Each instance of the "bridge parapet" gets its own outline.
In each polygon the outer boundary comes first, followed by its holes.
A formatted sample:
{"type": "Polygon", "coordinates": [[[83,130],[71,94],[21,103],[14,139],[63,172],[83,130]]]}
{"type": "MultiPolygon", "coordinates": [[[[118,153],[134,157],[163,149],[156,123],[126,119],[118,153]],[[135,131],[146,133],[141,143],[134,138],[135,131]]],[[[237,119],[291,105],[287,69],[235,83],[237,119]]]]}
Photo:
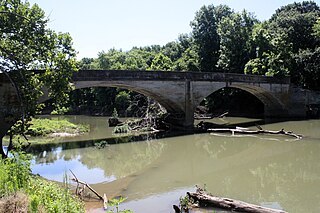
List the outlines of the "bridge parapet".
{"type": "Polygon", "coordinates": [[[278,78],[266,76],[254,75],[247,75],[231,73],[224,73],[202,72],[188,72],[166,71],[139,71],[117,70],[81,70],[73,75],[73,81],[90,81],[113,80],[139,80],[168,81],[182,81],[186,80],[195,81],[206,81],[229,82],[257,83],[287,84],[290,84],[290,78],[288,77],[278,78]]]}

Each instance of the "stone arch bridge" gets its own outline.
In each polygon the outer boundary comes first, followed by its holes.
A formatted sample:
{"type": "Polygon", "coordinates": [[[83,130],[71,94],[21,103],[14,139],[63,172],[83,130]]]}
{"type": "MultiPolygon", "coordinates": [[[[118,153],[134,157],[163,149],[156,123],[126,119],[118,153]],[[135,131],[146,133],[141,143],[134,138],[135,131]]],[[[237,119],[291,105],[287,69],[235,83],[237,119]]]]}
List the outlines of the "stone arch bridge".
{"type": "MultiPolygon", "coordinates": [[[[320,95],[314,96],[308,91],[292,86],[288,77],[284,78],[279,78],[262,76],[227,73],[191,72],[137,71],[106,70],[82,70],[74,74],[72,79],[76,89],[91,87],[115,87],[124,88],[138,92],[147,96],[159,102],[167,111],[171,116],[172,122],[176,124],[187,128],[193,126],[195,109],[205,97],[218,90],[225,87],[231,87],[240,89],[248,92],[258,98],[264,105],[264,113],[265,117],[304,117],[306,114],[306,105],[314,101],[317,96],[319,102],[320,95]]],[[[1,128],[6,129],[9,125],[7,114],[13,114],[14,106],[19,106],[13,87],[3,73],[0,73],[0,120],[1,128]]],[[[46,99],[43,96],[42,101],[46,99]]]]}

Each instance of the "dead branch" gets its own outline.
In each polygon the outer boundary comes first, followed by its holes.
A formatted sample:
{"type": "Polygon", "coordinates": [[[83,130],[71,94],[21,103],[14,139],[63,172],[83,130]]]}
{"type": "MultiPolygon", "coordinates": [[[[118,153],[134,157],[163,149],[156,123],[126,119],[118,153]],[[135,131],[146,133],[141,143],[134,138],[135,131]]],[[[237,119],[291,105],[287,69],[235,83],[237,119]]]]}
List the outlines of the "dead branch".
{"type": "MultiPolygon", "coordinates": [[[[86,186],[90,191],[92,191],[100,200],[104,200],[104,198],[100,195],[99,194],[99,193],[94,190],[90,185],[83,181],[79,180],[71,170],[70,171],[74,177],[75,178],[72,178],[70,179],[78,184],[82,184],[84,186],[83,188],[79,190],[78,194],[84,193],[83,192],[86,186]]],[[[78,188],[78,186],[77,184],[77,188],[78,188]]],[[[76,190],[77,193],[77,189],[76,190]]]]}
{"type": "Polygon", "coordinates": [[[108,199],[105,193],[103,197],[104,202],[103,206],[104,204],[104,210],[107,210],[108,206],[108,199]]]}
{"type": "Polygon", "coordinates": [[[188,197],[196,203],[199,203],[200,206],[207,207],[207,206],[216,207],[233,211],[252,213],[287,213],[286,211],[273,209],[252,204],[241,201],[228,198],[219,197],[208,194],[203,190],[199,188],[198,188],[196,192],[194,193],[187,192],[188,197]]]}
{"type": "Polygon", "coordinates": [[[222,118],[226,116],[226,114],[227,116],[229,112],[227,111],[223,113],[220,115],[216,117],[221,118],[222,118]]]}
{"type": "Polygon", "coordinates": [[[284,129],[278,130],[280,131],[265,130],[261,129],[257,130],[253,130],[241,128],[232,129],[228,128],[216,128],[212,129],[208,129],[209,132],[220,132],[222,133],[227,132],[231,132],[233,136],[235,133],[242,134],[270,134],[285,135],[297,138],[298,139],[302,139],[303,136],[299,134],[296,134],[291,131],[284,131],[284,129]]]}

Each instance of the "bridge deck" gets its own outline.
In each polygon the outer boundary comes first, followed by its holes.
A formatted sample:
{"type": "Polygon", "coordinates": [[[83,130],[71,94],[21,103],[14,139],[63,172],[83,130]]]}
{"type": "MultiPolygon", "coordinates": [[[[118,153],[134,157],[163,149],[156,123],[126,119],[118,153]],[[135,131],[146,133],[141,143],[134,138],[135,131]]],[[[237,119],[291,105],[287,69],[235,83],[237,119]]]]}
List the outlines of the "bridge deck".
{"type": "Polygon", "coordinates": [[[165,81],[182,81],[186,80],[195,81],[211,81],[234,82],[259,83],[269,83],[286,84],[290,84],[290,77],[279,78],[266,76],[256,75],[251,75],[228,73],[223,73],[201,72],[187,72],[165,71],[141,71],[119,70],[81,70],[73,75],[73,81],[92,81],[115,80],[126,80],[165,81]]]}

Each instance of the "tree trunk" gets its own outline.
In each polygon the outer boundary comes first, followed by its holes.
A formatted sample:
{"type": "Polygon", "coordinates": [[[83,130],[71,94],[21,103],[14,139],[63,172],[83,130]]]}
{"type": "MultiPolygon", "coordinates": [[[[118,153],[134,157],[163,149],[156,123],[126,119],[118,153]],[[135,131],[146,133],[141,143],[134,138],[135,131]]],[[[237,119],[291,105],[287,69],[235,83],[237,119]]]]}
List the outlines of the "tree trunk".
{"type": "Polygon", "coordinates": [[[5,152],[4,153],[3,145],[3,141],[2,143],[3,137],[0,136],[0,152],[2,159],[5,159],[7,156],[5,152]]]}
{"type": "Polygon", "coordinates": [[[206,193],[201,189],[197,189],[197,192],[194,193],[186,192],[190,199],[191,197],[195,202],[199,202],[200,207],[203,206],[207,206],[216,207],[233,211],[252,213],[288,213],[282,210],[278,210],[264,207],[252,204],[237,200],[235,200],[228,198],[223,198],[210,195],[206,193]]]}

